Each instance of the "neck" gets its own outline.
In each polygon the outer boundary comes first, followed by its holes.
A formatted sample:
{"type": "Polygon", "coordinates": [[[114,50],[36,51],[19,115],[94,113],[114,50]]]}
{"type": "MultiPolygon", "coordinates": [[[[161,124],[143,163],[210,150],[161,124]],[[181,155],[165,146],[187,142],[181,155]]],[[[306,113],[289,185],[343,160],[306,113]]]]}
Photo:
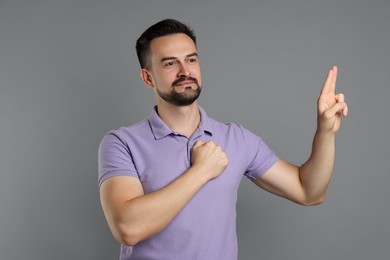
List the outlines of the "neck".
{"type": "Polygon", "coordinates": [[[169,104],[165,102],[158,102],[157,109],[158,114],[161,119],[174,131],[189,137],[192,135],[197,128],[200,122],[200,115],[199,108],[196,101],[194,103],[188,106],[179,107],[169,104]]]}

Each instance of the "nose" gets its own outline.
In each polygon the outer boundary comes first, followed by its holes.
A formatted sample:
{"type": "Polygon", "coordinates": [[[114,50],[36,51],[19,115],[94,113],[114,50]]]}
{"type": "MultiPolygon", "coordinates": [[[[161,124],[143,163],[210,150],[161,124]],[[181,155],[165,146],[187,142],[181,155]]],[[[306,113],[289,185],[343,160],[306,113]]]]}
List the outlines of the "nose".
{"type": "Polygon", "coordinates": [[[185,64],[181,64],[180,69],[178,75],[178,77],[183,77],[183,76],[187,77],[191,75],[190,71],[186,65],[185,64]]]}

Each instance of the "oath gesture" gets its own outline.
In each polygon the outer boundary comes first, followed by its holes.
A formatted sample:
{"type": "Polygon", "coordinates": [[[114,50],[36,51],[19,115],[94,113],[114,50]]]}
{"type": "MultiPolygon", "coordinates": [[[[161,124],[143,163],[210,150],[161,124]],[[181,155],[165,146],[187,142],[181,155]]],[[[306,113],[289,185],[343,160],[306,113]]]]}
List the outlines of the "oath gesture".
{"type": "Polygon", "coordinates": [[[318,130],[324,132],[332,133],[336,133],[340,126],[340,121],[342,116],[347,116],[348,112],[348,107],[345,101],[344,94],[340,93],[339,94],[335,94],[336,83],[338,70],[335,65],[329,72],[326,80],[323,87],[317,103],[318,109],[318,130]]]}

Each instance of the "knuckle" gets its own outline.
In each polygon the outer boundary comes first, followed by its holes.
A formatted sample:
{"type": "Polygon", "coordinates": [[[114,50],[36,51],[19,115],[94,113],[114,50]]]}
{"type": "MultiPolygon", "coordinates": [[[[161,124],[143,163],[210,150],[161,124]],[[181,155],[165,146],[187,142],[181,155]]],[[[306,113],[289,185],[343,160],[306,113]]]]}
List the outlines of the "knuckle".
{"type": "Polygon", "coordinates": [[[207,144],[208,147],[214,147],[215,145],[216,144],[212,141],[208,141],[207,144]]]}
{"type": "Polygon", "coordinates": [[[344,99],[345,97],[343,93],[339,93],[337,96],[339,101],[344,101],[344,99]]]}
{"type": "Polygon", "coordinates": [[[327,111],[323,114],[324,119],[325,118],[326,119],[330,119],[332,116],[332,114],[330,110],[329,110],[327,111]]]}
{"type": "Polygon", "coordinates": [[[226,153],[223,152],[222,155],[223,160],[227,162],[228,162],[228,158],[226,154],[226,153]]]}

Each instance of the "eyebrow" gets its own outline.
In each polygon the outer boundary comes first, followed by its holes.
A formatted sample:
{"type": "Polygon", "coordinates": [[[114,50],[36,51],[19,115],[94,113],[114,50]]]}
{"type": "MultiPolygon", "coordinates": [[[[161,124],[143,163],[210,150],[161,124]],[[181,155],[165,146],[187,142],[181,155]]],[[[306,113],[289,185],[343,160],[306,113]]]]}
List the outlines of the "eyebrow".
{"type": "MultiPolygon", "coordinates": [[[[175,60],[178,58],[173,56],[172,56],[170,57],[166,57],[162,58],[160,62],[163,62],[167,60],[175,60]]],[[[198,57],[198,54],[195,52],[187,55],[186,54],[186,58],[192,57],[194,56],[198,57]]]]}

